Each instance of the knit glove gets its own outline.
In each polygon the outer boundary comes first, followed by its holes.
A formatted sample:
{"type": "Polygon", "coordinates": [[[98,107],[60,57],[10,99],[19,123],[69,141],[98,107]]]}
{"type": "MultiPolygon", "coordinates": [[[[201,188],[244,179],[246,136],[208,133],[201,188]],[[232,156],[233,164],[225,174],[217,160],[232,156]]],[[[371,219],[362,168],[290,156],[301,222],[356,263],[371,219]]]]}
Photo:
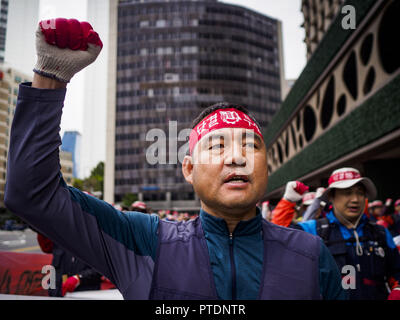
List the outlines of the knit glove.
{"type": "Polygon", "coordinates": [[[287,183],[285,191],[283,198],[291,202],[296,202],[302,199],[302,195],[309,190],[309,187],[302,183],[298,181],[291,181],[287,183]]]}
{"type": "Polygon", "coordinates": [[[76,275],[68,278],[62,285],[62,296],[66,296],[64,295],[68,292],[72,292],[79,286],[80,282],[79,277],[76,275]]]}
{"type": "Polygon", "coordinates": [[[318,187],[320,188],[317,188],[316,193],[316,198],[320,198],[322,196],[326,189],[322,187],[318,187]]]}
{"type": "Polygon", "coordinates": [[[55,79],[62,82],[68,83],[73,75],[95,61],[101,50],[103,45],[98,35],[88,22],[80,22],[74,19],[56,18],[58,19],[45,20],[41,21],[36,32],[37,61],[33,71],[43,76],[55,79]]]}

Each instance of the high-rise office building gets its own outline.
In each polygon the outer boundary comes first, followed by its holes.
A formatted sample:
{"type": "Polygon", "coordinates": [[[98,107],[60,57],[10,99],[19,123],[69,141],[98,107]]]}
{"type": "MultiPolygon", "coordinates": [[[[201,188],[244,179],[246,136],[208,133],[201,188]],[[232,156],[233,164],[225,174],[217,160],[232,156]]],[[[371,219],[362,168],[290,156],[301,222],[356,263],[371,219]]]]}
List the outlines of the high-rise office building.
{"type": "Polygon", "coordinates": [[[153,208],[168,206],[181,209],[176,203],[184,201],[189,207],[196,202],[192,187],[183,178],[177,152],[185,143],[183,130],[190,128],[193,118],[205,108],[217,102],[227,101],[247,106],[262,126],[266,126],[281,103],[281,84],[282,64],[281,25],[279,21],[243,7],[210,0],[202,1],[118,1],[117,19],[110,18],[111,25],[110,34],[116,36],[116,85],[115,89],[116,109],[108,111],[108,119],[113,122],[107,133],[114,133],[112,141],[108,143],[106,165],[114,164],[115,171],[112,183],[106,168],[106,200],[114,201],[108,194],[112,191],[116,203],[127,193],[136,193],[143,201],[154,201],[153,208]],[[147,134],[155,127],[164,133],[168,142],[164,150],[158,150],[157,157],[167,163],[152,163],[145,157],[154,141],[147,134]],[[113,31],[113,20],[117,24],[113,31]],[[114,182],[114,190],[109,186],[114,182]]]}
{"type": "Polygon", "coordinates": [[[5,54],[6,38],[7,28],[8,8],[8,0],[0,0],[0,63],[5,61],[4,60],[5,54]]]}
{"type": "Polygon", "coordinates": [[[59,155],[60,159],[61,172],[64,180],[67,184],[72,186],[74,177],[73,174],[73,156],[71,152],[60,150],[60,151],[59,155]]]}
{"type": "Polygon", "coordinates": [[[70,152],[72,155],[73,168],[73,172],[72,174],[74,178],[81,178],[79,168],[80,170],[81,154],[81,136],[79,132],[75,131],[65,131],[62,140],[61,150],[64,151],[70,152]]]}
{"type": "Polygon", "coordinates": [[[303,25],[305,32],[305,37],[304,42],[306,43],[307,51],[307,58],[309,59],[314,52],[320,42],[336,16],[339,12],[339,10],[344,2],[344,0],[322,0],[324,1],[316,0],[302,0],[301,9],[304,16],[304,21],[303,25]]]}

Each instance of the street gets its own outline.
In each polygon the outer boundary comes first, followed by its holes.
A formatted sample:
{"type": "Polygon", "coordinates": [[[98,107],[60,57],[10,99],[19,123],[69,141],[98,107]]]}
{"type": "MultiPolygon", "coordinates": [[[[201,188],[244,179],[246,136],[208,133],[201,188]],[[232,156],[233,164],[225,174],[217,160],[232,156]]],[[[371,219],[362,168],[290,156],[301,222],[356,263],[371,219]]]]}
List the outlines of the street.
{"type": "Polygon", "coordinates": [[[37,233],[28,228],[22,231],[10,231],[0,230],[0,251],[18,252],[33,253],[42,253],[37,241],[36,237],[37,233]]]}

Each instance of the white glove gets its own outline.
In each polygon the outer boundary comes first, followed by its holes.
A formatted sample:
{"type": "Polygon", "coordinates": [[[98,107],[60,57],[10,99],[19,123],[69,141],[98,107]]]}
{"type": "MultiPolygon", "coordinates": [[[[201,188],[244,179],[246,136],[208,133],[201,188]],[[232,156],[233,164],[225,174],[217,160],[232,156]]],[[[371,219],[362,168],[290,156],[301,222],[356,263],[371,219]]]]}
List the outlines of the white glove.
{"type": "Polygon", "coordinates": [[[43,76],[55,79],[62,82],[69,82],[73,75],[95,61],[101,50],[103,45],[98,35],[89,23],[85,22],[80,22],[74,19],[70,19],[56,18],[58,19],[45,20],[41,21],[36,32],[36,46],[38,58],[35,67],[33,71],[43,76]]]}
{"type": "Polygon", "coordinates": [[[283,198],[291,202],[296,202],[302,199],[302,195],[309,189],[307,186],[302,183],[298,181],[291,181],[287,183],[285,191],[283,198]]]}
{"type": "Polygon", "coordinates": [[[322,196],[326,189],[322,187],[318,187],[320,188],[317,188],[316,193],[316,198],[318,198],[322,196]]]}

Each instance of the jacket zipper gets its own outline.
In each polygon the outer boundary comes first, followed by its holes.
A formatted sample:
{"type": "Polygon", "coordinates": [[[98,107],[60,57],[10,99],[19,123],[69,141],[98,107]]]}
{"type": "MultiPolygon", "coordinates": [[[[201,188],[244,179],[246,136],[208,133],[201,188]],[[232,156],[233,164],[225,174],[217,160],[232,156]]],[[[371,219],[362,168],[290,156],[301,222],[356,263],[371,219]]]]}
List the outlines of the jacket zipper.
{"type": "Polygon", "coordinates": [[[233,235],[231,232],[229,236],[230,255],[231,272],[232,280],[232,300],[236,300],[236,273],[234,257],[233,252],[233,235]]]}

